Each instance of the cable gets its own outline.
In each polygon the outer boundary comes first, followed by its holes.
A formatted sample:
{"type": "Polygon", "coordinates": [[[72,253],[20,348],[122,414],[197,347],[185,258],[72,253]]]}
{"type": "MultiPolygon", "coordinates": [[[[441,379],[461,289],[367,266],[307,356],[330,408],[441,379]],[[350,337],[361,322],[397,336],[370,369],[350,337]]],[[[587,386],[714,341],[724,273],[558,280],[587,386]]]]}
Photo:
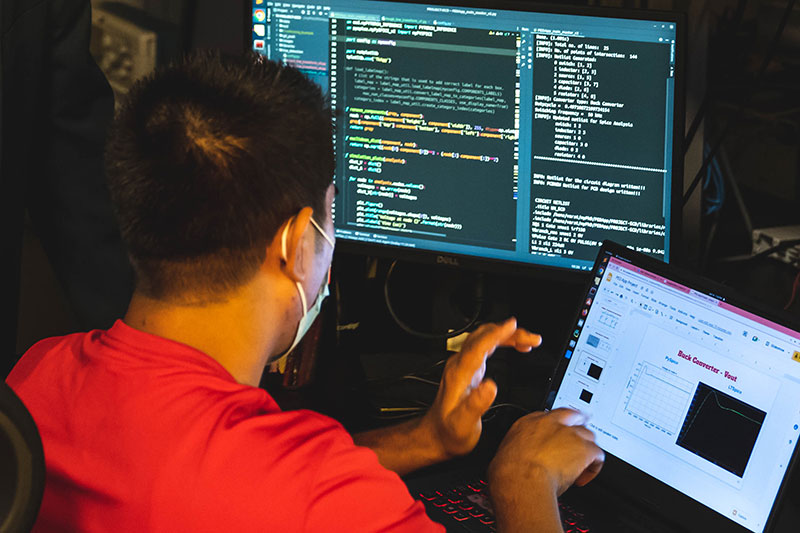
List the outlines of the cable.
{"type": "MultiPolygon", "coordinates": [[[[713,191],[715,195],[704,194],[703,199],[703,215],[712,217],[712,222],[707,235],[706,243],[703,249],[700,264],[701,273],[706,270],[712,247],[717,231],[721,215],[721,211],[725,198],[725,179],[716,158],[714,158],[711,165],[709,166],[706,179],[703,185],[703,191],[713,191]]],[[[707,142],[704,147],[707,152],[709,148],[707,142]]]]}
{"type": "Polygon", "coordinates": [[[443,359],[439,360],[435,363],[424,368],[401,376],[396,376],[381,378],[374,378],[364,381],[369,385],[386,385],[406,379],[410,376],[418,377],[420,375],[424,375],[434,369],[438,366],[444,364],[450,356],[448,356],[443,359]]]}
{"type": "Polygon", "coordinates": [[[388,410],[397,409],[398,414],[388,415],[375,415],[373,418],[381,420],[397,420],[417,417],[426,410],[426,408],[418,407],[411,407],[407,408],[380,408],[380,412],[393,412],[388,410]]]}
{"type": "Polygon", "coordinates": [[[726,179],[735,199],[744,223],[746,235],[748,241],[752,246],[753,227],[752,220],[746,206],[740,189],[733,173],[727,154],[727,148],[721,147],[719,151],[719,156],[718,160],[721,168],[723,177],[726,179]]]}
{"type": "Polygon", "coordinates": [[[528,413],[533,412],[529,409],[519,405],[510,403],[499,403],[491,406],[482,417],[482,422],[487,422],[493,419],[496,415],[496,410],[500,408],[512,408],[520,410],[525,414],[530,414],[528,413]]]}
{"type": "Polygon", "coordinates": [[[405,406],[389,406],[379,407],[378,410],[379,414],[373,415],[373,418],[381,420],[396,420],[416,417],[425,412],[430,407],[429,403],[424,402],[417,400],[412,401],[417,405],[405,406]]]}
{"type": "Polygon", "coordinates": [[[397,325],[404,331],[413,336],[429,339],[448,339],[459,335],[467,331],[477,322],[483,307],[482,286],[482,278],[478,286],[478,290],[476,311],[467,324],[461,328],[450,332],[440,334],[423,332],[418,331],[405,324],[399,317],[392,306],[389,294],[389,284],[391,276],[398,261],[394,259],[386,275],[384,285],[384,297],[388,312],[397,325]]]}
{"type": "MultiPolygon", "coordinates": [[[[704,118],[708,108],[709,100],[708,91],[706,91],[702,101],[692,121],[688,132],[684,140],[683,149],[684,156],[687,153],[696,134],[704,118]]],[[[737,33],[742,21],[743,16],[746,8],[747,0],[739,0],[731,25],[733,34],[737,33]]],[[[703,8],[703,12],[700,17],[705,16],[708,12],[708,3],[703,8]]]]}
{"type": "MultiPolygon", "coordinates": [[[[418,401],[419,405],[413,406],[391,407],[380,407],[378,412],[382,413],[373,417],[382,420],[395,420],[416,417],[428,409],[431,406],[418,401]]],[[[521,411],[525,414],[530,414],[531,410],[525,407],[511,403],[501,403],[490,406],[481,418],[482,422],[486,422],[492,420],[496,415],[497,410],[503,408],[513,408],[521,411]]]]}
{"type": "Polygon", "coordinates": [[[798,288],[798,285],[800,285],[800,271],[799,271],[795,278],[792,286],[792,290],[790,298],[786,304],[783,309],[787,310],[791,307],[795,300],[798,288]]]}
{"type": "Polygon", "coordinates": [[[772,253],[776,253],[800,244],[800,239],[792,239],[784,241],[777,245],[751,255],[732,256],[718,259],[718,262],[726,263],[743,262],[751,261],[757,259],[771,255],[772,253]]]}
{"type": "Polygon", "coordinates": [[[491,411],[500,408],[504,408],[508,407],[517,409],[522,411],[527,414],[533,412],[527,408],[517,404],[509,403],[500,403],[491,406],[487,411],[491,411]]]}
{"type": "Polygon", "coordinates": [[[691,124],[688,132],[684,140],[683,151],[684,155],[687,153],[703,119],[707,109],[709,97],[708,96],[708,92],[706,92],[691,124]]]}
{"type": "Polygon", "coordinates": [[[405,375],[398,379],[401,380],[405,380],[416,381],[437,387],[441,384],[436,381],[430,380],[414,375],[405,375]]]}
{"type": "MultiPolygon", "coordinates": [[[[711,215],[720,211],[724,203],[725,197],[725,178],[719,164],[717,158],[714,158],[709,166],[703,186],[703,191],[713,190],[716,194],[712,196],[705,195],[703,199],[704,201],[704,215],[711,215]]],[[[705,154],[709,149],[708,144],[705,144],[705,154]]]]}
{"type": "Polygon", "coordinates": [[[720,218],[720,214],[718,211],[713,213],[713,221],[709,231],[705,247],[703,251],[700,266],[701,272],[705,272],[710,254],[711,246],[713,243],[718,227],[720,218]]]}
{"type": "Polygon", "coordinates": [[[705,174],[709,164],[716,154],[733,125],[738,122],[743,114],[744,110],[750,102],[776,50],[783,32],[791,14],[796,0],[789,0],[775,35],[760,67],[753,84],[745,100],[740,106],[736,116],[727,122],[722,132],[718,137],[712,148],[704,160],[698,172],[692,181],[685,194],[682,201],[682,206],[685,206],[705,174]]]}

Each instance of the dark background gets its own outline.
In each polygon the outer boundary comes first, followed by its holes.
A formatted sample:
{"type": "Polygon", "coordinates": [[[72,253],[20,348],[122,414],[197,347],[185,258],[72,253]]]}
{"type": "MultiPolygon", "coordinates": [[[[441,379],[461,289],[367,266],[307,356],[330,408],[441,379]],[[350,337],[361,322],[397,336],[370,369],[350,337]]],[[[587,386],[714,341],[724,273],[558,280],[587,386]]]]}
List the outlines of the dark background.
{"type": "MultiPolygon", "coordinates": [[[[561,2],[579,5],[610,5],[639,9],[649,7],[683,10],[688,14],[687,85],[686,129],[699,114],[703,119],[687,150],[685,181],[687,187],[700,166],[702,144],[714,145],[725,130],[724,142],[702,184],[687,203],[680,247],[687,252],[677,259],[688,267],[730,285],[777,310],[785,307],[796,316],[800,308],[792,293],[798,269],[766,257],[750,261],[722,261],[751,251],[750,229],[800,224],[798,212],[800,160],[800,106],[796,97],[800,84],[800,11],[796,7],[765,69],[760,72],[786,3],[782,1],[754,0],[698,1],[640,0],[597,2],[561,2]]],[[[544,368],[559,346],[579,297],[582,277],[555,282],[542,271],[521,269],[510,274],[483,273],[463,269],[400,263],[390,284],[397,313],[411,325],[428,332],[459,328],[467,323],[480,305],[479,321],[497,320],[514,313],[526,327],[546,333],[539,360],[544,368]]],[[[339,341],[352,339],[359,351],[382,352],[391,349],[414,352],[422,345],[441,351],[445,341],[413,338],[393,323],[383,300],[384,278],[391,260],[341,254],[337,256],[339,298],[335,299],[339,341]]],[[[168,2],[130,0],[125,5],[154,23],[165,38],[158,58],[162,63],[194,48],[219,48],[234,55],[243,49],[243,3],[205,0],[168,2]]],[[[77,324],[33,232],[26,234],[21,290],[18,353],[43,337],[75,331],[77,324]]],[[[95,8],[108,3],[95,1],[95,8]]]]}
{"type": "MultiPolygon", "coordinates": [[[[701,139],[712,145],[724,129],[728,130],[702,198],[697,190],[687,204],[681,247],[687,249],[682,261],[693,269],[733,285],[771,306],[800,310],[796,301],[790,302],[796,269],[769,259],[735,263],[718,262],[720,258],[750,253],[749,229],[800,224],[798,179],[800,172],[800,104],[797,99],[800,80],[800,10],[797,6],[764,73],[757,76],[786,4],[783,0],[675,0],[640,0],[588,1],[558,2],[576,5],[607,5],[632,8],[678,9],[688,13],[689,25],[687,63],[687,130],[704,102],[703,121],[689,150],[685,175],[687,186],[700,166],[701,139]],[[739,194],[730,185],[736,183],[739,194]]],[[[131,0],[124,2],[170,30],[167,48],[159,53],[161,63],[195,48],[219,48],[228,53],[240,53],[243,41],[243,3],[201,0],[161,2],[156,0],[131,0]]],[[[33,233],[26,236],[18,351],[22,351],[40,338],[74,330],[75,322],[33,233]]],[[[109,2],[94,0],[95,8],[109,2]]]]}
{"type": "MultiPolygon", "coordinates": [[[[750,254],[752,229],[800,224],[800,36],[800,7],[795,9],[768,63],[765,59],[787,2],[766,0],[621,0],[558,2],[562,4],[678,9],[688,13],[686,129],[701,115],[696,134],[686,148],[686,187],[701,167],[703,145],[713,147],[726,132],[709,172],[703,174],[702,184],[686,204],[678,261],[691,269],[732,286],[773,309],[784,309],[797,319],[800,307],[793,293],[800,278],[796,267],[768,258],[734,261],[728,258],[750,254]]],[[[334,296],[326,302],[319,355],[305,382],[286,385],[286,381],[273,375],[266,377],[284,407],[311,406],[338,417],[351,429],[390,422],[424,407],[433,399],[446,341],[410,335],[392,319],[383,298],[386,291],[397,315],[410,328],[429,333],[464,327],[474,316],[479,321],[501,320],[513,313],[526,328],[544,333],[544,343],[533,355],[521,356],[502,349],[490,361],[488,372],[500,385],[499,407],[487,414],[486,434],[496,440],[479,445],[490,449],[510,420],[540,405],[545,386],[580,299],[583,278],[557,279],[541,271],[523,269],[502,274],[426,264],[398,263],[387,281],[392,259],[337,253],[335,260],[334,296]],[[387,414],[386,407],[402,407],[400,414],[387,414]]],[[[243,44],[243,3],[211,0],[180,1],[132,0],[124,3],[157,26],[164,37],[158,60],[162,63],[192,49],[217,48],[234,55],[241,52],[243,44]]],[[[25,235],[17,349],[19,354],[39,339],[75,331],[77,323],[34,233],[29,230],[25,235]]]]}
{"type": "MultiPolygon", "coordinates": [[[[800,84],[800,9],[795,8],[765,69],[761,69],[787,3],[783,1],[611,0],[560,2],[578,5],[607,5],[637,9],[676,9],[686,12],[689,22],[687,57],[687,131],[699,114],[703,120],[687,149],[685,181],[687,187],[701,165],[703,144],[713,146],[725,131],[721,147],[698,189],[687,202],[679,247],[686,252],[676,258],[687,267],[728,284],[774,309],[785,308],[796,317],[800,307],[792,293],[798,274],[796,267],[766,257],[744,262],[723,259],[750,254],[752,228],[800,224],[798,212],[800,160],[800,106],[796,97],[800,84]]],[[[331,331],[341,349],[352,348],[354,354],[398,352],[399,371],[408,372],[409,361],[427,351],[442,355],[445,340],[413,337],[401,329],[390,316],[384,301],[385,284],[398,317],[413,328],[431,333],[460,328],[476,316],[478,321],[498,320],[514,313],[525,327],[545,333],[545,341],[536,358],[511,358],[509,374],[518,377],[521,392],[531,407],[540,400],[530,384],[545,380],[575,310],[584,278],[556,279],[544,271],[523,269],[501,274],[425,264],[398,263],[390,282],[384,280],[392,259],[336,254],[336,298],[330,299],[331,331]]],[[[234,55],[242,52],[244,31],[242,2],[129,0],[123,7],[158,30],[161,47],[158,55],[160,64],[196,48],[217,48],[234,55]]],[[[33,231],[26,232],[22,273],[18,354],[43,337],[76,331],[76,322],[33,231]]],[[[389,372],[388,358],[369,359],[366,372],[389,372]]],[[[95,8],[109,6],[109,2],[94,1],[95,8]]]]}

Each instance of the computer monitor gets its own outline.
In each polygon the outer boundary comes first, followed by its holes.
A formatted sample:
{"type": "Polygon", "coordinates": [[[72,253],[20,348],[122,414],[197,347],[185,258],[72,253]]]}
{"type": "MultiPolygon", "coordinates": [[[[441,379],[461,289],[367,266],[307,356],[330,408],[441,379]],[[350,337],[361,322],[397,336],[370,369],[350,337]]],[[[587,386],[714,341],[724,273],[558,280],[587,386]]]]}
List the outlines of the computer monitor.
{"type": "Polygon", "coordinates": [[[326,90],[336,111],[334,140],[337,157],[335,179],[339,192],[335,201],[334,220],[338,248],[372,254],[490,268],[536,266],[562,271],[589,271],[601,242],[608,238],[668,262],[672,257],[678,232],[683,133],[682,48],[684,24],[680,14],[498,2],[466,2],[418,3],[351,0],[317,0],[310,2],[248,1],[246,39],[250,49],[300,68],[326,90]]]}

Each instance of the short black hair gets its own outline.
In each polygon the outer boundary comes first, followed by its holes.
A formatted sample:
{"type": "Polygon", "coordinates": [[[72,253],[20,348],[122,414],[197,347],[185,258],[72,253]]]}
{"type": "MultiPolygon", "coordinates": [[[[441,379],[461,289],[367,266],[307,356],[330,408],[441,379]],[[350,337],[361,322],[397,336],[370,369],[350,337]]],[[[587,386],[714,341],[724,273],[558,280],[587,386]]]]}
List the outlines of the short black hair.
{"type": "Polygon", "coordinates": [[[305,206],[311,206],[319,218],[324,211],[325,190],[331,184],[334,168],[331,108],[320,87],[294,68],[253,55],[224,59],[219,53],[199,52],[157,71],[134,85],[111,126],[106,151],[106,166],[111,194],[123,237],[137,275],[137,290],[148,296],[161,300],[201,294],[215,299],[252,278],[265,257],[266,248],[282,224],[305,206]]]}

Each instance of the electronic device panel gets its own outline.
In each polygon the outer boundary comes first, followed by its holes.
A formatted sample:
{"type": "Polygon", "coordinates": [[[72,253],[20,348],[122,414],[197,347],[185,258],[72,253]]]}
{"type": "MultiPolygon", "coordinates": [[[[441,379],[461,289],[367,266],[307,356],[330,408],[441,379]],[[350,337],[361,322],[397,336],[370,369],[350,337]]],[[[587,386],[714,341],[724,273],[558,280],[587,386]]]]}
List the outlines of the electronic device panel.
{"type": "Polygon", "coordinates": [[[333,210],[337,245],[378,255],[382,252],[405,258],[427,258],[451,264],[532,265],[577,271],[590,269],[601,242],[610,238],[665,261],[670,259],[677,231],[682,155],[682,21],[677,14],[561,8],[523,12],[518,4],[493,2],[489,6],[329,0],[311,3],[253,0],[247,15],[248,47],[272,59],[284,61],[304,71],[327,91],[336,112],[334,140],[337,157],[335,181],[339,191],[333,210]]]}
{"type": "Polygon", "coordinates": [[[785,487],[797,454],[800,425],[800,330],[790,317],[764,309],[737,296],[731,289],[642,256],[614,243],[606,243],[600,252],[547,396],[546,408],[572,407],[585,413],[598,445],[608,453],[604,476],[626,494],[657,502],[659,511],[690,531],[768,531],[776,516],[781,490],[785,487]]]}

